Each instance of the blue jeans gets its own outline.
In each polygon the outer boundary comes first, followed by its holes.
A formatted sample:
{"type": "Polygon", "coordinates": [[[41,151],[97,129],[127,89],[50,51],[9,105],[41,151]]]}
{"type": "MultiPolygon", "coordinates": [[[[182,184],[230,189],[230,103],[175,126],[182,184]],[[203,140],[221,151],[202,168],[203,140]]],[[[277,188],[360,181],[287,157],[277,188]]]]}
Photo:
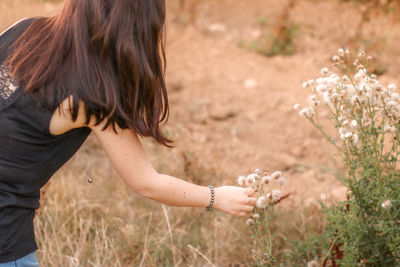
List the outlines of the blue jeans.
{"type": "Polygon", "coordinates": [[[0,263],[0,267],[39,267],[39,262],[37,261],[36,254],[35,252],[32,253],[27,255],[15,261],[13,261],[5,263],[0,263]]]}

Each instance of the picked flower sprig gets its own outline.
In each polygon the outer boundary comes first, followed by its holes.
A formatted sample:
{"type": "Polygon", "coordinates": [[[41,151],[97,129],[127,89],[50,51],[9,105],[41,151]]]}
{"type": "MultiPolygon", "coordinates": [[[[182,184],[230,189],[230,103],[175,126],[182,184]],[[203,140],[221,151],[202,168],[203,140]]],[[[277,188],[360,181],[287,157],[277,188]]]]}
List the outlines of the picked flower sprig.
{"type": "MultiPolygon", "coordinates": [[[[287,179],[283,175],[281,171],[276,171],[269,175],[266,171],[261,176],[261,170],[257,169],[254,172],[246,176],[239,176],[237,180],[239,186],[255,188],[257,196],[256,206],[257,209],[265,209],[269,205],[273,205],[280,201],[282,197],[281,190],[285,187],[287,183],[287,179]]],[[[251,219],[249,222],[251,223],[251,219]]],[[[257,210],[254,211],[257,212],[257,210]]]]}
{"type": "Polygon", "coordinates": [[[239,176],[237,181],[240,186],[254,188],[258,194],[256,205],[256,208],[264,208],[270,204],[274,204],[282,198],[281,189],[285,187],[287,183],[287,179],[283,175],[281,171],[277,171],[269,175],[265,172],[261,177],[261,171],[256,168],[255,172],[250,174],[246,176],[239,176]]]}
{"type": "Polygon", "coordinates": [[[282,196],[282,189],[287,185],[287,180],[284,176],[281,171],[276,171],[270,174],[266,172],[262,173],[260,169],[256,169],[253,173],[251,173],[246,176],[238,176],[237,181],[240,186],[253,188],[256,192],[256,204],[251,217],[246,219],[246,225],[250,227],[253,233],[253,238],[259,241],[258,249],[254,249],[254,256],[260,264],[272,264],[275,260],[272,253],[272,241],[275,237],[270,230],[272,217],[275,205],[283,199],[289,196],[289,194],[282,196]]]}

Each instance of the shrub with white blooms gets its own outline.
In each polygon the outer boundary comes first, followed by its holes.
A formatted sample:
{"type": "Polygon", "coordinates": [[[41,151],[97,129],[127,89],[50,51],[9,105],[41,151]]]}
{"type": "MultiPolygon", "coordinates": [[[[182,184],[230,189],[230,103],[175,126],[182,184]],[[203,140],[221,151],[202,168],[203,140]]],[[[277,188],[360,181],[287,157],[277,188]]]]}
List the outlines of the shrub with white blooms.
{"type": "Polygon", "coordinates": [[[240,186],[254,188],[256,191],[256,204],[253,213],[246,221],[246,225],[250,227],[253,233],[252,238],[257,239],[256,246],[253,250],[255,260],[259,266],[275,266],[277,263],[273,255],[272,242],[277,235],[271,233],[271,222],[275,205],[289,195],[282,196],[281,190],[286,186],[287,180],[284,176],[281,171],[277,171],[270,174],[266,172],[262,173],[260,169],[256,169],[254,172],[246,176],[239,176],[237,181],[240,186]]]}
{"type": "Polygon", "coordinates": [[[339,49],[338,54],[331,57],[336,71],[324,67],[321,71],[321,77],[304,82],[302,86],[310,91],[309,104],[302,108],[299,104],[293,105],[297,113],[308,120],[321,132],[324,137],[335,146],[342,157],[346,172],[341,179],[348,189],[347,200],[325,208],[328,220],[328,232],[331,236],[332,246],[344,254],[336,259],[345,266],[355,266],[361,263],[365,266],[396,266],[400,264],[400,216],[399,208],[400,188],[400,174],[398,166],[398,160],[400,152],[400,95],[394,84],[384,85],[379,82],[378,77],[368,72],[369,64],[372,59],[364,51],[353,57],[349,50],[339,49]]]}

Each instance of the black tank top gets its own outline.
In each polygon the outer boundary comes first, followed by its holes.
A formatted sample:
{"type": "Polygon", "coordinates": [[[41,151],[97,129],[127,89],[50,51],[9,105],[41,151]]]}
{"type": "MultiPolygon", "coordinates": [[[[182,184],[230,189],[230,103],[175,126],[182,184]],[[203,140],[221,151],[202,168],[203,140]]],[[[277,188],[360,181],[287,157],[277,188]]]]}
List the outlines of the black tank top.
{"type": "Polygon", "coordinates": [[[84,127],[71,130],[61,135],[52,135],[49,131],[50,120],[54,111],[43,107],[24,92],[23,88],[12,77],[5,61],[12,51],[12,45],[35,19],[27,19],[18,23],[0,36],[0,263],[16,260],[36,250],[37,246],[34,237],[33,222],[35,211],[39,206],[40,189],[61,166],[73,156],[91,132],[90,128],[84,127]]]}

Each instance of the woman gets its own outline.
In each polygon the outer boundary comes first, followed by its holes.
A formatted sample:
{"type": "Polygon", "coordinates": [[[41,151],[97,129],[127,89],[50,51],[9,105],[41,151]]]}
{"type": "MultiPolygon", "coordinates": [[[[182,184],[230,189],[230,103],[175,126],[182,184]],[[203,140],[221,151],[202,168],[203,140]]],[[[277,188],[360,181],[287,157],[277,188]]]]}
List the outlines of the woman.
{"type": "Polygon", "coordinates": [[[34,252],[37,248],[34,238],[33,221],[35,211],[39,206],[40,189],[57,170],[75,153],[91,132],[95,134],[105,150],[119,175],[138,195],[173,206],[200,207],[214,208],[233,215],[244,216],[254,208],[253,190],[233,186],[209,187],[195,185],[171,176],[157,173],[147,158],[137,135],[151,137],[163,145],[170,146],[172,142],[161,133],[160,126],[168,118],[168,101],[164,78],[165,60],[163,38],[165,19],[165,2],[161,0],[66,0],[59,14],[50,18],[26,19],[13,26],[0,36],[0,165],[0,266],[38,266],[34,252]]]}

